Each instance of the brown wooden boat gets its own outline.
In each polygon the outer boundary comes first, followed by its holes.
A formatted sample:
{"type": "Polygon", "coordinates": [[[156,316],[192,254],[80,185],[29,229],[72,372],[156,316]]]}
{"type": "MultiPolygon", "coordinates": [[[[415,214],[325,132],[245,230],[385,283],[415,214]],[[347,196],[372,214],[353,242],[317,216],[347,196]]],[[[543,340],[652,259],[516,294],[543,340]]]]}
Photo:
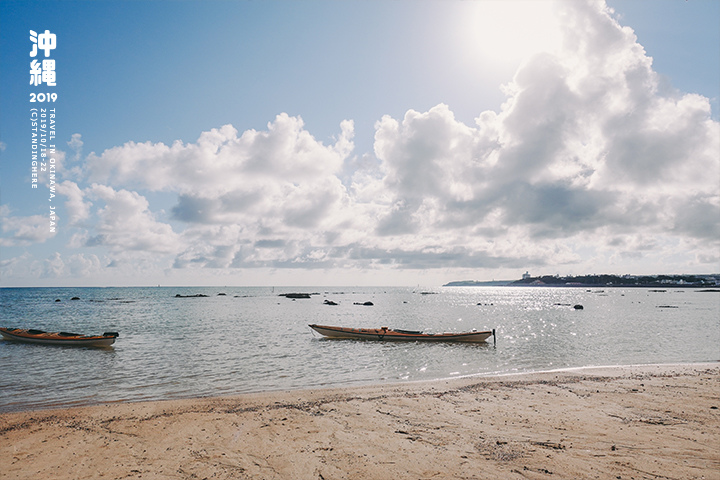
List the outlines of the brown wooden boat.
{"type": "Polygon", "coordinates": [[[48,332],[32,329],[4,328],[0,328],[0,333],[5,339],[15,341],[48,345],[77,346],[103,347],[112,345],[119,334],[116,332],[106,332],[101,335],[86,335],[64,332],[48,332]]]}
{"type": "Polygon", "coordinates": [[[475,331],[460,333],[426,333],[419,331],[392,329],[385,327],[370,329],[329,326],[311,324],[308,326],[315,331],[327,337],[332,338],[376,340],[391,341],[430,341],[453,342],[484,342],[491,336],[495,336],[495,330],[487,331],[475,331]]]}

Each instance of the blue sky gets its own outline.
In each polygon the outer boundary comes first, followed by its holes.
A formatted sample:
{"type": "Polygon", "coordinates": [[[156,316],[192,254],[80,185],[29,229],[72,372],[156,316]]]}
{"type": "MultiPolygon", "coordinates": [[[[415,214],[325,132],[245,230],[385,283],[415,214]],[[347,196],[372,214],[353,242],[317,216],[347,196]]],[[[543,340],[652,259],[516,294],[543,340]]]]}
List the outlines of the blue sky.
{"type": "Polygon", "coordinates": [[[0,285],[351,285],[355,284],[434,285],[457,279],[513,279],[523,274],[648,273],[715,273],[720,271],[720,137],[718,119],[720,88],[720,2],[710,0],[509,2],[482,1],[178,1],[0,2],[0,285]],[[39,189],[30,188],[30,93],[56,92],[57,147],[56,197],[49,199],[49,177],[41,175],[39,189]],[[29,85],[30,29],[57,35],[55,87],[29,85]],[[50,230],[50,205],[56,213],[54,232],[50,230]]]}

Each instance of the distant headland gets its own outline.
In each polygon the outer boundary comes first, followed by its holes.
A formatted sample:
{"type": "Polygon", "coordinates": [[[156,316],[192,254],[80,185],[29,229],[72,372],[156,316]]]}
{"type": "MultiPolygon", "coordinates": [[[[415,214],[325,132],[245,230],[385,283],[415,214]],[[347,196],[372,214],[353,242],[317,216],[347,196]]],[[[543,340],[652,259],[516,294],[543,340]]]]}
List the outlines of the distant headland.
{"type": "Polygon", "coordinates": [[[536,286],[559,287],[720,287],[720,274],[702,275],[621,275],[623,276],[605,274],[599,275],[567,276],[553,276],[549,275],[534,277],[526,273],[520,280],[496,281],[452,281],[442,286],[449,287],[488,286],[536,286]]]}

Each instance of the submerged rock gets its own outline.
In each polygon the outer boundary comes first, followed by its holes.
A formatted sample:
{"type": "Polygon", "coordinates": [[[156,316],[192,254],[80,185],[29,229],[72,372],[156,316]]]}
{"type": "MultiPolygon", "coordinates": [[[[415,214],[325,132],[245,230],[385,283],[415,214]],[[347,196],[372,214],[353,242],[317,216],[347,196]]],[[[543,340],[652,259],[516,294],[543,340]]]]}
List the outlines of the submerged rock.
{"type": "Polygon", "coordinates": [[[308,293],[287,293],[285,294],[281,294],[278,296],[283,296],[287,298],[296,299],[308,299],[312,296],[308,293]]]}

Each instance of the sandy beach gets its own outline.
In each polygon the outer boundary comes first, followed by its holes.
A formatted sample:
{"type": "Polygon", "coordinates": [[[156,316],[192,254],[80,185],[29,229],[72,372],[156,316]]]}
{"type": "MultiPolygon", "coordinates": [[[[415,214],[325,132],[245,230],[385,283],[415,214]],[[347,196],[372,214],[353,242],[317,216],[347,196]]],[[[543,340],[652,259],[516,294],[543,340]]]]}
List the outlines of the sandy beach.
{"type": "Polygon", "coordinates": [[[720,363],[709,364],[612,367],[494,377],[480,377],[394,385],[245,395],[236,397],[137,403],[122,403],[78,408],[7,413],[0,415],[0,478],[5,479],[325,479],[549,479],[553,478],[672,479],[720,479],[720,363]]]}

